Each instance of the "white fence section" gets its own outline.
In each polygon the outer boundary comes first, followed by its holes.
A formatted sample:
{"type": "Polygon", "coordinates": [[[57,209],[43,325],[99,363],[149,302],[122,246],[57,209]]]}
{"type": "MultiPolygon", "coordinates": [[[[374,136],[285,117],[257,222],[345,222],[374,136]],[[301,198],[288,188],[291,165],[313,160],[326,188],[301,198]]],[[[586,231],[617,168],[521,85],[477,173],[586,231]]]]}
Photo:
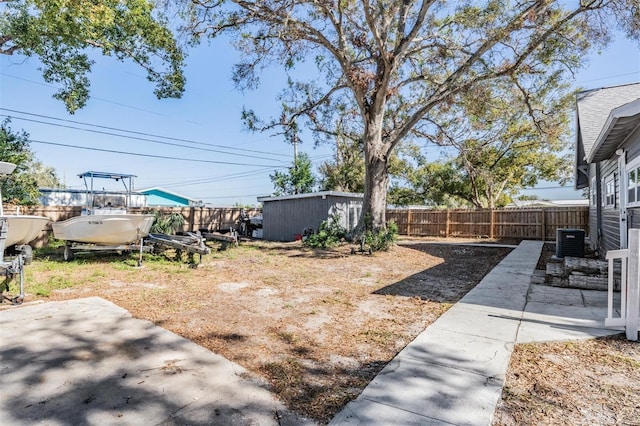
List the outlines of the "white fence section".
{"type": "Polygon", "coordinates": [[[629,232],[629,248],[621,250],[614,250],[607,252],[606,258],[608,261],[608,306],[607,317],[605,320],[605,326],[610,327],[625,327],[627,340],[637,341],[640,328],[640,229],[631,229],[629,232]],[[619,258],[621,262],[620,289],[620,303],[619,310],[620,314],[617,318],[613,316],[615,310],[614,303],[614,261],[619,258]]]}

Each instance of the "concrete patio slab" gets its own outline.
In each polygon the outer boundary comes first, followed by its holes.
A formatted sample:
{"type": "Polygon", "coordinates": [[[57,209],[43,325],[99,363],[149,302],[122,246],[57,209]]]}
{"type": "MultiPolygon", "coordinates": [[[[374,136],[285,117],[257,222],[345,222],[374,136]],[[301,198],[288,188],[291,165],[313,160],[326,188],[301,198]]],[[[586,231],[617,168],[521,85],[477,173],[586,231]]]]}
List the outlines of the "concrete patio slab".
{"type": "Polygon", "coordinates": [[[507,342],[514,342],[516,337],[519,324],[519,319],[514,320],[509,317],[500,316],[500,314],[472,309],[459,305],[455,305],[428,328],[435,330],[444,330],[462,333],[479,337],[488,337],[492,339],[507,342]]]}
{"type": "Polygon", "coordinates": [[[531,284],[527,298],[529,303],[543,303],[555,305],[574,306],[584,306],[585,303],[580,290],[569,288],[554,287],[543,285],[535,285],[531,284]]]}
{"type": "Polygon", "coordinates": [[[556,341],[580,340],[619,334],[620,330],[591,327],[581,327],[557,324],[553,322],[540,322],[529,320],[523,320],[518,335],[517,343],[547,342],[556,341]]]}
{"type": "Polygon", "coordinates": [[[501,309],[519,311],[523,310],[527,300],[526,293],[526,288],[516,286],[513,291],[498,293],[494,289],[478,288],[474,289],[461,299],[458,303],[463,304],[468,307],[478,309],[482,308],[486,310],[501,309]]]}
{"type": "Polygon", "coordinates": [[[265,385],[254,378],[242,367],[198,345],[146,321],[132,318],[128,312],[105,300],[93,297],[89,298],[16,307],[0,311],[0,322],[2,326],[0,377],[0,417],[3,425],[22,425],[43,424],[54,425],[107,424],[130,425],[157,424],[169,425],[180,424],[202,425],[206,424],[259,425],[303,424],[307,421],[291,414],[267,391],[265,385]]]}

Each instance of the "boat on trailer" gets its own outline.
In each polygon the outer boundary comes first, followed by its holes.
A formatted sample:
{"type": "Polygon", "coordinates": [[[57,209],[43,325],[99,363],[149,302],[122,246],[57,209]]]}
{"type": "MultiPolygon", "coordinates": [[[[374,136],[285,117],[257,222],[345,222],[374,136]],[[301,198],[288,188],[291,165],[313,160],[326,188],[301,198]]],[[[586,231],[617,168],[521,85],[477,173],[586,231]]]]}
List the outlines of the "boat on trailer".
{"type": "MultiPolygon", "coordinates": [[[[0,289],[0,303],[8,300],[15,304],[20,304],[24,299],[24,266],[32,261],[32,247],[28,244],[37,237],[50,220],[47,216],[23,215],[17,213],[13,215],[5,215],[2,203],[2,196],[0,191],[0,269],[4,274],[5,280],[0,289]],[[12,298],[6,296],[4,292],[9,290],[9,283],[16,275],[19,280],[19,294],[12,298]],[[14,246],[14,256],[5,256],[5,249],[14,246]]],[[[15,170],[16,164],[5,162],[0,162],[0,175],[9,175],[15,170]]]]}
{"type": "MultiPolygon", "coordinates": [[[[48,217],[31,215],[22,215],[17,213],[14,215],[5,215],[3,207],[0,201],[0,219],[4,220],[7,224],[6,237],[4,241],[4,249],[16,245],[21,246],[26,245],[37,237],[50,220],[48,217]]],[[[15,170],[16,164],[5,162],[0,162],[0,175],[9,175],[15,170]]]]}
{"type": "Polygon", "coordinates": [[[15,245],[27,245],[37,237],[50,220],[48,217],[29,215],[20,215],[22,214],[10,215],[0,214],[0,219],[6,220],[8,224],[8,229],[5,247],[9,247],[15,245]]]}
{"type": "Polygon", "coordinates": [[[135,244],[139,242],[141,249],[143,238],[148,235],[154,220],[154,214],[135,214],[129,212],[128,207],[131,203],[131,194],[134,175],[128,174],[89,171],[78,175],[84,179],[86,190],[86,207],[82,209],[81,215],[66,220],[52,223],[52,228],[55,238],[66,241],[64,256],[65,260],[72,260],[74,250],[130,250],[139,248],[135,244]],[[114,206],[111,201],[100,203],[108,198],[100,197],[94,186],[94,179],[112,179],[116,181],[121,181],[125,189],[124,193],[126,198],[123,206],[114,206]]]}

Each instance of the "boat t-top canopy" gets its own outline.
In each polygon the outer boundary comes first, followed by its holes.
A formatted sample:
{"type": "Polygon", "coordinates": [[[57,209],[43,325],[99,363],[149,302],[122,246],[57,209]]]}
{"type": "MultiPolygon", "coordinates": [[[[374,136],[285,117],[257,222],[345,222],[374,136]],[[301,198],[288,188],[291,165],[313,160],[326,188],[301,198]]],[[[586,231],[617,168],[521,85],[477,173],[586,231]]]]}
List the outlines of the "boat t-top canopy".
{"type": "Polygon", "coordinates": [[[94,171],[88,171],[78,175],[78,177],[84,178],[87,177],[103,178],[119,180],[119,179],[132,178],[137,177],[136,175],[130,174],[114,173],[94,171]]]}
{"type": "Polygon", "coordinates": [[[116,181],[121,181],[125,189],[126,195],[126,205],[129,206],[131,201],[132,179],[138,176],[131,174],[116,173],[95,171],[88,171],[77,175],[81,178],[83,178],[88,196],[88,207],[93,207],[94,201],[94,186],[93,182],[94,178],[113,179],[116,181]],[[87,182],[87,178],[89,178],[89,183],[87,182]],[[126,184],[128,179],[128,185],[126,184]]]}

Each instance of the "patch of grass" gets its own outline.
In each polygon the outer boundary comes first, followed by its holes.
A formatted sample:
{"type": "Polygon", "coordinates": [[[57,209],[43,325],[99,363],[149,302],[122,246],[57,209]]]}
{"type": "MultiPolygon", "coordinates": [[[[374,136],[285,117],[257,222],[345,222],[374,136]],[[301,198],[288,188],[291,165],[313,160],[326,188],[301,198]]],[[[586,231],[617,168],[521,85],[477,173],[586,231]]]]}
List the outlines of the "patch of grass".
{"type": "Polygon", "coordinates": [[[57,290],[73,287],[77,283],[67,277],[59,275],[56,275],[49,278],[43,282],[37,282],[29,284],[29,289],[38,296],[49,297],[52,291],[57,290]]]}
{"type": "Polygon", "coordinates": [[[284,342],[288,344],[292,344],[292,345],[297,343],[298,339],[295,335],[295,334],[289,332],[283,331],[277,333],[278,337],[284,342]]]}
{"type": "Polygon", "coordinates": [[[385,345],[391,343],[395,340],[395,334],[387,330],[382,329],[380,330],[368,329],[357,333],[359,337],[368,342],[373,342],[385,345]]]}

